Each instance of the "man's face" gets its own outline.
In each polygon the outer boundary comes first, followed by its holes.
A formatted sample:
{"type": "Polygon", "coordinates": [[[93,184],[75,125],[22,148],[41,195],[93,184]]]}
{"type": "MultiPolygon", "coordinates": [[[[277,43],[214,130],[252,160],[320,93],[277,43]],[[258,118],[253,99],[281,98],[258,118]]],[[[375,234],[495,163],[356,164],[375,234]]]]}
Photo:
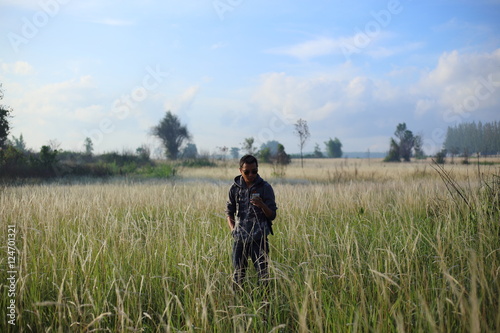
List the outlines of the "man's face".
{"type": "Polygon", "coordinates": [[[240,168],[240,172],[242,176],[246,183],[250,183],[250,184],[254,182],[257,176],[258,169],[256,163],[249,164],[245,163],[244,163],[242,167],[240,168]]]}

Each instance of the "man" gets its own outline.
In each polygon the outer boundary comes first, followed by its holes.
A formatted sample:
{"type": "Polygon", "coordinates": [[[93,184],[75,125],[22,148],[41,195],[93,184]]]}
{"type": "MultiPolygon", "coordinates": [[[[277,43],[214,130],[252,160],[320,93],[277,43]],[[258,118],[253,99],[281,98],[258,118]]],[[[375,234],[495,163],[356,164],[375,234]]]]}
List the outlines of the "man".
{"type": "Polygon", "coordinates": [[[268,258],[269,248],[267,236],[272,233],[272,222],[276,217],[277,208],[273,188],[259,176],[257,159],[251,155],[245,155],[240,160],[240,175],[234,178],[234,182],[229,191],[229,197],[226,211],[227,219],[234,241],[232,255],[232,261],[234,269],[234,282],[240,286],[244,278],[248,264],[248,259],[251,258],[256,269],[261,283],[265,284],[268,277],[268,258]]]}

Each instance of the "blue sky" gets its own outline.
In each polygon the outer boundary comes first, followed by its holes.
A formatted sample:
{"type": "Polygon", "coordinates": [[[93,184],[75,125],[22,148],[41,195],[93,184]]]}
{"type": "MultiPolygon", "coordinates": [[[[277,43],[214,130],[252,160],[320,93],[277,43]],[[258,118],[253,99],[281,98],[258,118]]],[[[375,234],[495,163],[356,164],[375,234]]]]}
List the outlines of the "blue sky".
{"type": "Polygon", "coordinates": [[[160,145],[149,133],[169,109],[186,124],[199,151],[213,154],[219,146],[240,147],[245,138],[254,136],[257,146],[272,139],[281,142],[289,153],[298,152],[298,140],[293,133],[294,124],[300,117],[308,122],[311,134],[305,150],[310,151],[330,138],[340,138],[344,151],[386,152],[397,123],[405,122],[410,130],[424,137],[424,150],[430,154],[440,149],[447,128],[466,121],[500,121],[500,0],[368,1],[303,1],[217,0],[153,1],[0,0],[0,80],[5,94],[2,104],[13,107],[12,136],[22,134],[29,147],[36,150],[50,141],[65,150],[82,150],[85,137],[93,139],[96,152],[134,150],[145,143],[155,152],[160,145]]]}

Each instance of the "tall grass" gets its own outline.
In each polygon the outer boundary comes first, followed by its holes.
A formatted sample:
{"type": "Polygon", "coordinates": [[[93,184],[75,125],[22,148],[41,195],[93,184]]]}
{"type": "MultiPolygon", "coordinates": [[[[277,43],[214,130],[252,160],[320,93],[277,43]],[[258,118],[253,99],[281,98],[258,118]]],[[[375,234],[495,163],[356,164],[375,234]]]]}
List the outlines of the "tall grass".
{"type": "MultiPolygon", "coordinates": [[[[478,180],[474,172],[449,171],[467,193],[471,206],[455,198],[429,166],[400,166],[386,174],[382,166],[375,167],[373,178],[360,177],[371,171],[359,164],[356,177],[353,165],[344,165],[344,178],[329,179],[326,170],[316,165],[316,174],[309,182],[275,181],[274,186],[279,208],[271,243],[271,279],[268,291],[259,289],[255,272],[251,269],[243,291],[235,293],[231,287],[230,238],[223,211],[230,181],[194,181],[122,182],[64,185],[54,184],[8,187],[1,189],[0,210],[3,230],[9,225],[16,225],[20,261],[16,300],[18,319],[14,330],[3,316],[0,320],[0,331],[21,331],[200,332],[496,332],[500,330],[500,262],[499,257],[500,233],[498,204],[497,169],[489,168],[478,180]]],[[[6,254],[0,257],[2,287],[0,305],[4,310],[8,303],[6,280],[6,254]]],[[[302,176],[304,171],[290,168],[288,174],[302,176]]],[[[1,244],[8,243],[2,231],[1,244]]]]}

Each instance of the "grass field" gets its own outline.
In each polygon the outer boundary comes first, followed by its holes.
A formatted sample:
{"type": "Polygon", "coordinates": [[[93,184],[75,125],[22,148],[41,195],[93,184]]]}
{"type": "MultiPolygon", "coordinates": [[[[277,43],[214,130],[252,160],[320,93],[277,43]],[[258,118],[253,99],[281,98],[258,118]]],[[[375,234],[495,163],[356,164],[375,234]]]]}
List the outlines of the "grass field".
{"type": "Polygon", "coordinates": [[[231,287],[231,239],[223,211],[229,186],[237,172],[236,161],[226,161],[217,168],[181,169],[176,179],[139,181],[117,179],[66,184],[59,182],[1,188],[0,206],[2,254],[0,258],[1,296],[0,331],[46,332],[325,332],[500,332],[500,169],[498,164],[444,165],[444,171],[426,161],[396,164],[354,159],[350,160],[307,160],[303,170],[297,161],[287,168],[285,177],[274,179],[272,166],[260,165],[260,174],[274,186],[279,211],[271,238],[271,283],[267,294],[260,290],[252,266],[244,293],[234,294],[231,287]],[[14,296],[9,288],[12,274],[16,283],[14,296]],[[9,312],[16,316],[15,326],[9,324],[9,312]],[[8,245],[15,244],[17,251],[10,254],[8,245]],[[13,300],[16,311],[8,310],[13,300]],[[13,257],[17,263],[8,267],[13,257]]]}

